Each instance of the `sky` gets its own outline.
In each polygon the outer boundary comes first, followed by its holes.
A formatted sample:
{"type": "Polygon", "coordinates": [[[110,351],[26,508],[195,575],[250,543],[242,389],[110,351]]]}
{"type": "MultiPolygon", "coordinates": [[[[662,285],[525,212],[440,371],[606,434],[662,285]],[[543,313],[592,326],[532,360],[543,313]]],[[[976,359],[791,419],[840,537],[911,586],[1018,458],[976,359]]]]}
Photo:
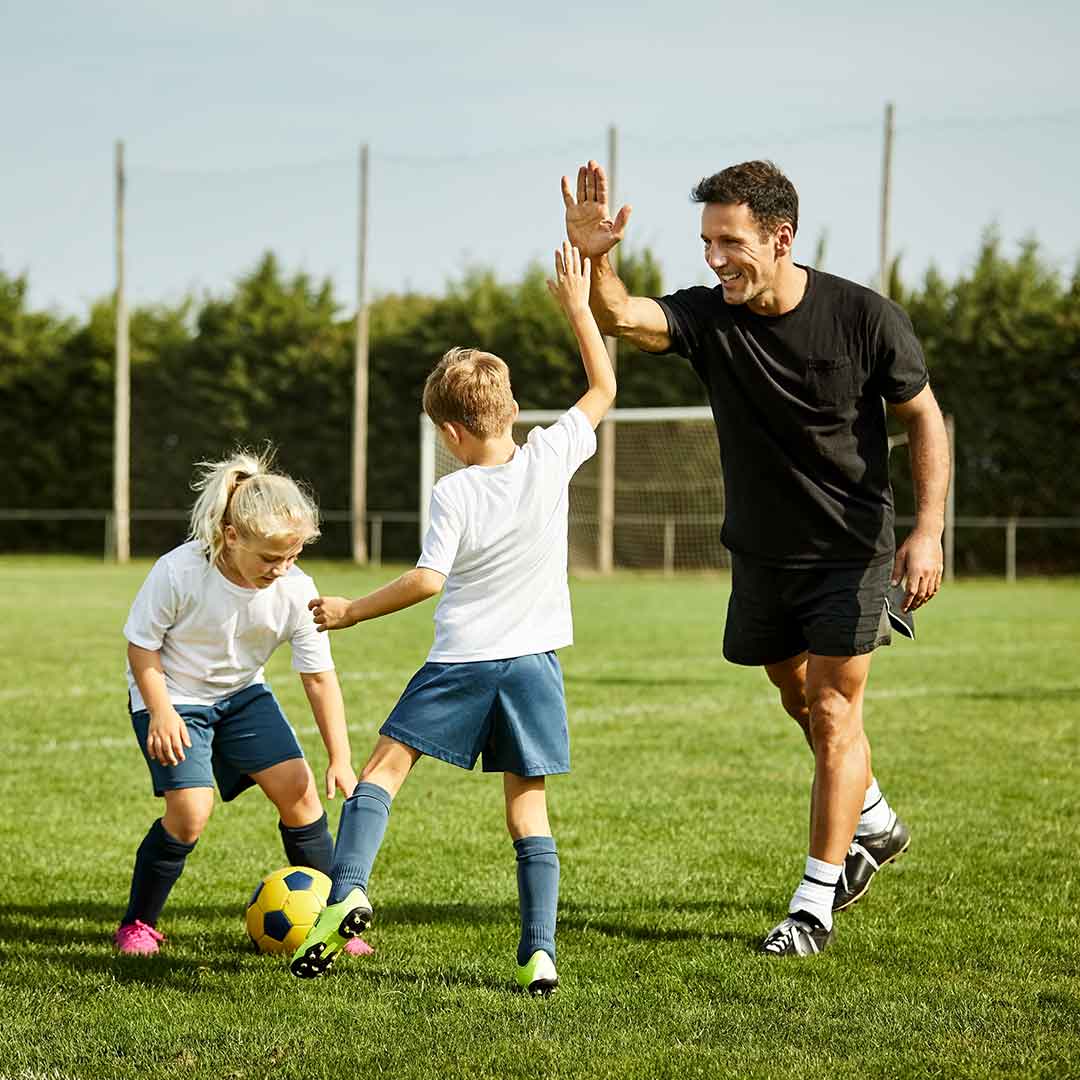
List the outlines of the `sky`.
{"type": "Polygon", "coordinates": [[[948,278],[969,269],[986,227],[996,225],[1007,253],[1033,235],[1047,258],[1067,274],[1080,256],[1080,95],[1074,74],[1080,50],[1080,3],[911,0],[905,4],[829,3],[566,5],[470,2],[428,8],[398,3],[282,3],[275,0],[103,0],[97,3],[12,0],[0,7],[0,86],[6,106],[0,150],[0,271],[29,276],[31,304],[77,315],[114,287],[113,162],[115,140],[125,140],[128,301],[142,305],[225,291],[269,249],[291,270],[331,279],[344,311],[356,298],[357,147],[370,145],[369,292],[442,291],[471,267],[488,267],[509,281],[538,259],[546,266],[563,232],[559,179],[590,157],[606,162],[608,126],[617,128],[616,197],[634,206],[625,245],[654,251],[668,288],[713,281],[700,255],[699,212],[687,195],[697,179],[740,160],[768,156],[785,170],[801,193],[796,259],[811,261],[823,237],[825,270],[871,284],[877,270],[884,103],[896,108],[891,240],[910,284],[934,263],[948,278]]]}

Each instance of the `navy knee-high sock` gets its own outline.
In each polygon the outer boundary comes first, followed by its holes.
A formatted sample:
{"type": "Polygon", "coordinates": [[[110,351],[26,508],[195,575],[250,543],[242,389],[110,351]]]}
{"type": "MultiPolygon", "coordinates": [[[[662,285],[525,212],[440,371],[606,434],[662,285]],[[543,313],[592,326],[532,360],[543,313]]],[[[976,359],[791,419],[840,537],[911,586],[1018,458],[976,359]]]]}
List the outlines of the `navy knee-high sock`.
{"type": "Polygon", "coordinates": [[[555,957],[555,936],[560,868],[556,845],[552,836],[528,836],[513,841],[517,856],[517,878],[521,923],[521,935],[517,953],[519,965],[524,965],[539,948],[548,953],[554,963],[555,957]]]}
{"type": "Polygon", "coordinates": [[[345,898],[353,888],[358,887],[366,891],[372,867],[385,834],[392,801],[390,794],[379,785],[368,782],[360,782],[343,806],[333,858],[332,885],[328,903],[333,904],[345,898]]]}
{"type": "Polygon", "coordinates": [[[168,834],[159,818],[150,828],[138,849],[135,862],[128,907],[121,921],[122,926],[139,920],[151,926],[156,925],[171,889],[182,873],[186,859],[197,843],[185,843],[168,834]]]}
{"type": "Polygon", "coordinates": [[[327,815],[325,811],[318,820],[307,825],[295,827],[290,827],[279,821],[279,828],[286,857],[289,865],[313,868],[330,876],[332,867],[334,845],[328,826],[327,815]]]}

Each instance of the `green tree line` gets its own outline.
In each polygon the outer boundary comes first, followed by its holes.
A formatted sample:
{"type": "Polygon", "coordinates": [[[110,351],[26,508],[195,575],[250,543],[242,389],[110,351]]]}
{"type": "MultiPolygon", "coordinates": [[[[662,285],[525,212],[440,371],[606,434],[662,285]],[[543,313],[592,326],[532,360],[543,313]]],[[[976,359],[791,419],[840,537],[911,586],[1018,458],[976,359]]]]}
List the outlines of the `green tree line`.
{"type": "MultiPolygon", "coordinates": [[[[137,308],[131,318],[132,406],[132,506],[142,511],[187,508],[192,462],[220,456],[236,445],[276,444],[282,468],[311,485],[324,509],[345,509],[349,504],[353,350],[351,319],[336,300],[331,282],[286,272],[268,253],[225,294],[137,308]]],[[[1068,281],[1043,262],[1033,242],[1011,259],[988,233],[972,270],[949,283],[932,269],[919,286],[907,289],[894,273],[893,293],[906,307],[925,346],[935,392],[958,426],[957,507],[959,514],[1060,516],[1080,514],[1080,481],[1070,449],[1080,427],[1080,270],[1068,281]]],[[[368,507],[376,511],[416,511],[418,496],[420,390],[427,372],[451,344],[479,344],[509,361],[518,402],[524,409],[565,407],[583,390],[584,381],[573,337],[545,288],[545,271],[533,266],[517,282],[499,282],[488,270],[470,270],[441,296],[389,293],[370,307],[370,393],[368,507]]],[[[111,502],[114,312],[111,300],[99,301],[84,320],[30,308],[27,277],[0,273],[0,507],[34,509],[107,508],[111,502]]],[[[687,365],[677,357],[649,357],[620,348],[620,407],[700,404],[705,394],[687,365]]],[[[0,522],[0,550],[101,550],[101,522],[0,522]]],[[[1038,569],[1077,569],[1076,533],[1063,530],[1024,538],[1023,556],[1038,569]]],[[[1000,535],[962,534],[958,545],[961,569],[997,571],[1002,560],[1000,535]]],[[[623,256],[621,270],[632,292],[647,295],[663,292],[660,269],[648,251],[623,256]]],[[[133,548],[142,554],[156,554],[183,538],[183,522],[136,521],[133,548]]],[[[409,558],[416,553],[416,525],[387,526],[385,554],[409,558]]],[[[347,526],[329,524],[319,553],[343,555],[348,549],[347,526]]],[[[900,461],[894,468],[899,513],[911,512],[909,471],[900,461]]]]}

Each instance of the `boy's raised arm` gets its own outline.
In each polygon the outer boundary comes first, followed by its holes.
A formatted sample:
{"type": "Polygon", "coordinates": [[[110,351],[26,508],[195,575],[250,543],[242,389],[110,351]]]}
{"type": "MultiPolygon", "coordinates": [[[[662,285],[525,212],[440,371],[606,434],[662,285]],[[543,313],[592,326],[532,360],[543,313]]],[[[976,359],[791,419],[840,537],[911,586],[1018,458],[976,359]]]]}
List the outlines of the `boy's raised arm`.
{"type": "Polygon", "coordinates": [[[606,347],[589,305],[590,281],[590,263],[588,258],[582,260],[581,253],[566,240],[561,249],[555,252],[556,281],[548,280],[548,287],[561,306],[576,336],[590,389],[576,404],[586,416],[595,430],[614,400],[616,392],[616,379],[606,347]]]}

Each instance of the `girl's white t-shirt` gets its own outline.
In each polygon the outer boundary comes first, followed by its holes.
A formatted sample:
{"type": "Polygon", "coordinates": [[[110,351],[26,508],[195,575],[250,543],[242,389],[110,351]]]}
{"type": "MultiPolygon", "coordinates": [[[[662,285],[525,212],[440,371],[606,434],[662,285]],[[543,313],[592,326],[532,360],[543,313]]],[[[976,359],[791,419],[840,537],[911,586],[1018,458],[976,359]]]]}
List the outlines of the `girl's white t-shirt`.
{"type": "MultiPolygon", "coordinates": [[[[158,559],[136,596],[123,631],[127,640],[138,647],[159,652],[172,704],[210,705],[264,680],[264,664],[279,645],[287,641],[291,644],[293,669],[300,673],[316,673],[334,669],[328,635],[318,633],[307,602],[318,595],[313,579],[295,566],[266,589],[249,589],[232,584],[205,557],[201,543],[192,540],[158,559]]],[[[128,665],[127,676],[133,711],[146,708],[128,665]]]]}
{"type": "Polygon", "coordinates": [[[583,412],[574,406],[549,428],[534,428],[509,462],[496,466],[471,466],[445,476],[433,487],[430,524],[417,565],[444,574],[447,579],[435,615],[435,639],[427,660],[451,663],[510,658],[552,650],[573,644],[572,614],[567,580],[569,481],[580,465],[596,452],[596,434],[583,412]]]}

